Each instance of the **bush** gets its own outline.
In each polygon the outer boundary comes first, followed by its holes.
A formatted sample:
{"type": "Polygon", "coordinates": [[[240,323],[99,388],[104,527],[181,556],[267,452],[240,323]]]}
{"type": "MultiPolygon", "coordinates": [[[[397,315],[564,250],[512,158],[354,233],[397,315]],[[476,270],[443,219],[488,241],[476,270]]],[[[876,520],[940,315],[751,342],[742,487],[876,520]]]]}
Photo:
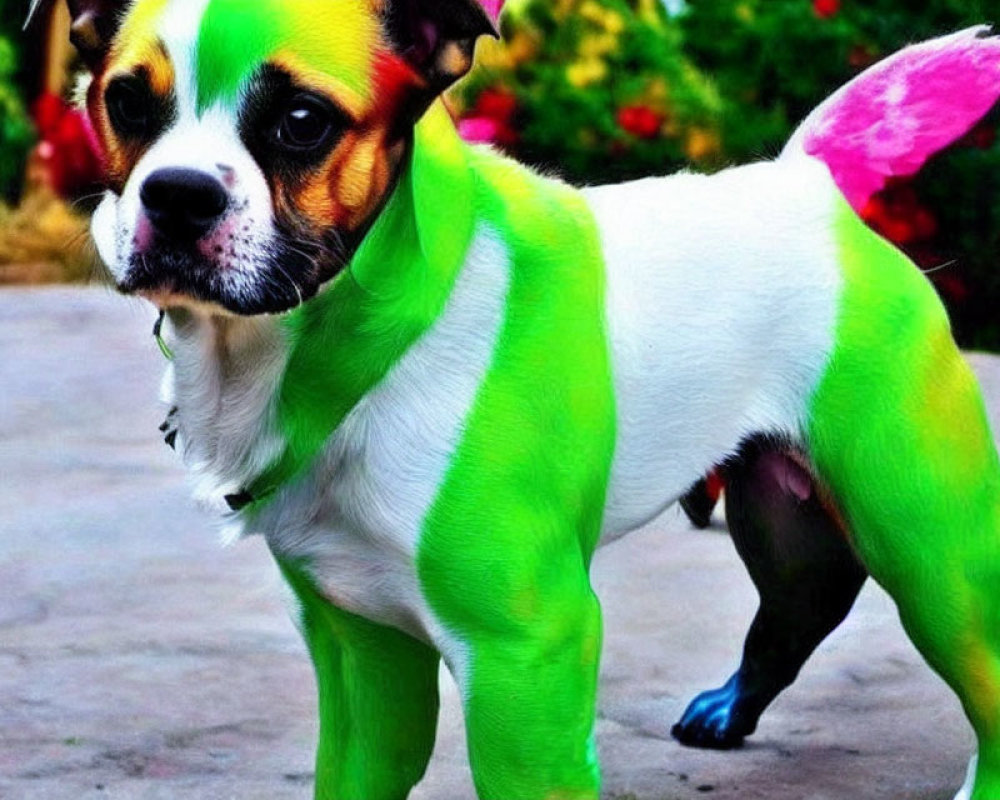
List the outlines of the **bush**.
{"type": "Polygon", "coordinates": [[[457,94],[465,116],[463,132],[475,139],[490,140],[513,152],[520,159],[578,182],[603,182],[671,171],[688,162],[710,163],[720,155],[718,132],[722,105],[717,91],[683,55],[681,33],[658,0],[530,0],[510,4],[501,20],[505,44],[484,43],[476,69],[457,94]]]}
{"type": "MultiPolygon", "coordinates": [[[[578,183],[598,183],[650,174],[664,174],[688,165],[704,170],[776,155],[798,122],[827,95],[875,61],[909,43],[1000,18],[999,0],[931,0],[918,4],[895,0],[580,0],[510,0],[503,22],[504,44],[486,47],[480,65],[455,93],[467,136],[495,143],[522,160],[554,170],[578,183]]],[[[913,180],[897,181],[873,201],[865,216],[871,225],[905,249],[926,270],[948,306],[960,344],[1000,350],[1000,159],[995,113],[970,136],[936,158],[913,180]]]]}
{"type": "Polygon", "coordinates": [[[0,31],[0,200],[13,201],[20,191],[28,151],[34,138],[34,132],[25,110],[15,79],[17,56],[12,41],[0,31]]]}

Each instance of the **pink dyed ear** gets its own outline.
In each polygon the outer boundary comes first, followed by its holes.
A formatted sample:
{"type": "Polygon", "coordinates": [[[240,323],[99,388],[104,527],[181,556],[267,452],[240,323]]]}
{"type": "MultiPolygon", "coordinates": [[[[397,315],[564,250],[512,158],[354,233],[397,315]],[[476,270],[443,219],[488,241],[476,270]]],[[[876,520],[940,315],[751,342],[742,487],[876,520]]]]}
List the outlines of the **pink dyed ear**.
{"type": "Polygon", "coordinates": [[[906,48],[871,67],[831,96],[804,121],[787,146],[786,151],[803,150],[825,162],[842,192],[855,210],[861,211],[873,194],[885,187],[888,177],[913,175],[935,153],[948,146],[972,128],[1000,98],[1000,37],[984,36],[990,29],[980,26],[906,48]]]}
{"type": "Polygon", "coordinates": [[[482,5],[493,21],[496,23],[502,10],[505,0],[481,0],[482,5]]]}

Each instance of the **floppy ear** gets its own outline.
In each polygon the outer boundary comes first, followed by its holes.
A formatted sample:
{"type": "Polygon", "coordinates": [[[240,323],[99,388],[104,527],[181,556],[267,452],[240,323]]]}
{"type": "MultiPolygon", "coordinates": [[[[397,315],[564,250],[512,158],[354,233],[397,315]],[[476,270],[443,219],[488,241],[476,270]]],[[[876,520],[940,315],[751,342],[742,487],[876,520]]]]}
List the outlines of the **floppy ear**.
{"type": "Polygon", "coordinates": [[[482,35],[499,36],[488,14],[478,0],[387,0],[384,12],[387,29],[396,51],[423,79],[431,98],[439,94],[469,70],[472,64],[476,40],[482,35]]]}
{"type": "MultiPolygon", "coordinates": [[[[126,4],[126,0],[67,0],[71,19],[70,39],[91,71],[98,71],[120,23],[121,14],[126,4]]],[[[42,12],[47,12],[56,0],[32,0],[25,27],[31,25],[42,12]]]]}

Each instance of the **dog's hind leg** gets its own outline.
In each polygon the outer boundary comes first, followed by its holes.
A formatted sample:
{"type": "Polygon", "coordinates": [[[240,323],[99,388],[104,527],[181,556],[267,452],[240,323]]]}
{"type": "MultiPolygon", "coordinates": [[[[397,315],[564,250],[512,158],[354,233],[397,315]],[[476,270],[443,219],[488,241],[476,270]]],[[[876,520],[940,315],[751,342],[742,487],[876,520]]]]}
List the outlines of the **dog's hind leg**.
{"type": "MultiPolygon", "coordinates": [[[[863,430],[846,431],[836,436],[828,425],[831,408],[825,407],[814,438],[814,456],[825,480],[830,484],[852,529],[852,539],[863,564],[896,601],[904,628],[925,659],[957,693],[978,737],[979,754],[972,800],[1000,799],[1000,471],[974,377],[957,353],[939,353],[932,368],[900,388],[897,412],[863,430]]],[[[858,404],[852,401],[851,415],[858,416],[858,404]]],[[[835,402],[829,393],[822,401],[835,402]]]]}
{"type": "Polygon", "coordinates": [[[853,237],[844,248],[845,273],[849,276],[835,351],[811,402],[807,439],[812,462],[850,528],[853,546],[867,569],[896,601],[904,628],[924,657],[957,693],[978,737],[979,752],[972,800],[1000,799],[1000,467],[976,379],[954,345],[943,309],[926,279],[881,241],[849,231],[853,237]]]}
{"type": "Polygon", "coordinates": [[[301,627],[314,663],[319,696],[320,728],[316,767],[315,800],[404,800],[423,775],[433,747],[438,711],[438,652],[394,628],[382,626],[339,609],[320,596],[306,572],[292,563],[280,562],[283,573],[301,603],[301,627]]]}
{"type": "Polygon", "coordinates": [[[782,442],[763,437],[747,442],[725,468],[727,519],[734,543],[760,595],[760,606],[747,636],[741,665],[723,687],[700,694],[689,706],[671,733],[685,745],[713,748],[735,748],[754,730],[763,711],[783,689],[792,683],[809,655],[848,613],[867,575],[849,546],[845,532],[824,503],[799,455],[782,442]]]}

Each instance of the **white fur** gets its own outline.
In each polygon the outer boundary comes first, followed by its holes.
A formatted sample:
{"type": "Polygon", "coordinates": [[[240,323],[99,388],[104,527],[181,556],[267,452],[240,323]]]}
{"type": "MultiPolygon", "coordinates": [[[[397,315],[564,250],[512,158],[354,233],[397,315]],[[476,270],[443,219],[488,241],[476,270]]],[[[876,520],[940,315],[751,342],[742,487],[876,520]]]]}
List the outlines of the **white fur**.
{"type": "Polygon", "coordinates": [[[433,503],[491,360],[502,324],[509,281],[509,257],[501,238],[484,226],[476,234],[453,291],[439,319],[345,418],[317,463],[301,481],[285,488],[262,512],[256,524],[277,556],[305,560],[323,593],[338,606],[382,623],[394,625],[441,648],[457,679],[464,671],[463,647],[440,627],[421,596],[416,569],[417,548],[424,518],[433,503]]]}
{"type": "Polygon", "coordinates": [[[172,312],[164,336],[176,356],[167,372],[162,393],[165,403],[178,408],[171,420],[178,432],[177,445],[195,480],[195,498],[215,511],[228,511],[224,496],[240,492],[281,454],[284,442],[277,430],[276,405],[278,390],[288,352],[275,318],[266,317],[236,318],[217,316],[203,310],[172,312]]]}
{"type": "Polygon", "coordinates": [[[978,754],[974,754],[970,759],[967,770],[965,781],[962,787],[956,795],[954,800],[971,800],[975,784],[975,780],[978,763],[978,754]]]}
{"type": "Polygon", "coordinates": [[[195,69],[196,57],[196,45],[203,15],[211,0],[169,0],[159,21],[158,32],[166,48],[174,69],[174,89],[180,113],[192,121],[195,117],[197,91],[195,69]]]}
{"type": "MultiPolygon", "coordinates": [[[[140,190],[147,177],[162,167],[189,168],[217,178],[228,191],[231,203],[219,228],[203,245],[230,290],[238,296],[253,296],[275,234],[272,200],[267,180],[241,140],[235,114],[218,104],[198,114],[194,65],[198,27],[208,0],[172,0],[165,9],[158,29],[174,68],[175,120],[136,164],[120,197],[107,191],[92,219],[92,233],[102,259],[118,282],[127,274],[130,256],[143,250],[148,227],[140,198],[140,190]],[[214,253],[215,244],[222,246],[222,254],[214,253]]],[[[149,297],[162,306],[170,295],[162,292],[149,297]]]]}
{"type": "Polygon", "coordinates": [[[618,436],[604,522],[605,541],[636,527],[658,514],[719,459],[731,453],[744,436],[764,431],[798,435],[809,395],[825,365],[831,346],[841,280],[831,226],[834,191],[828,171],[817,161],[804,157],[732,169],[711,177],[684,174],[585,190],[600,229],[607,266],[607,315],[616,393],[618,436]]]}

